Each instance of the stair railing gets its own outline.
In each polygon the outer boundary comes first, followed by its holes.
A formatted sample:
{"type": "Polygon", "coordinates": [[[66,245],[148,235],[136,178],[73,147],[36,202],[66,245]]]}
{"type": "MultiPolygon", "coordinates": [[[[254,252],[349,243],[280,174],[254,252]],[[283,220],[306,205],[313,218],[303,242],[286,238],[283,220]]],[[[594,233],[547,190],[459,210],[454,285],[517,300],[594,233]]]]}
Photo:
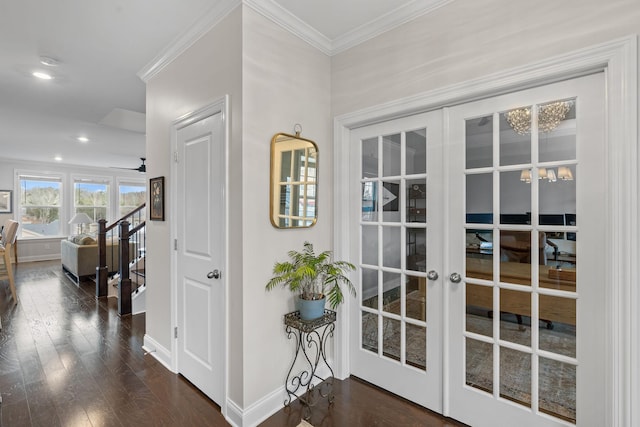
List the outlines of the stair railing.
{"type": "MultiPolygon", "coordinates": [[[[115,231],[119,231],[118,268],[119,277],[118,290],[118,312],[120,316],[131,314],[132,288],[132,282],[130,276],[130,265],[131,259],[130,243],[133,236],[134,250],[137,254],[134,260],[139,261],[141,249],[145,247],[146,238],[144,233],[145,223],[141,212],[145,207],[144,203],[109,226],[104,219],[98,221],[98,265],[96,269],[96,298],[107,297],[108,291],[109,273],[110,269],[107,263],[107,233],[113,242],[115,231]],[[132,222],[135,226],[130,229],[132,222]]],[[[116,255],[112,253],[111,259],[114,260],[116,255]]],[[[114,251],[114,245],[111,245],[111,250],[114,251]]]]}

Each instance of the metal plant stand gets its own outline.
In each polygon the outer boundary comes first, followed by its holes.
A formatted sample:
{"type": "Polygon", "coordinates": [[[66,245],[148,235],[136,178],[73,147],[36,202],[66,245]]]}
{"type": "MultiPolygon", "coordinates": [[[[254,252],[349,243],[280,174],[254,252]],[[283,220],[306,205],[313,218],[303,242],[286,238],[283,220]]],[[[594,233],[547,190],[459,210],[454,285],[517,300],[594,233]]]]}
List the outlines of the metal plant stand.
{"type": "Polygon", "coordinates": [[[284,403],[287,408],[296,397],[300,401],[305,411],[304,419],[309,419],[311,415],[311,408],[317,404],[320,400],[326,398],[330,405],[334,399],[332,388],[333,384],[334,372],[327,361],[326,348],[328,338],[332,337],[335,329],[336,312],[325,309],[324,314],[321,318],[308,321],[301,319],[298,311],[284,315],[285,330],[289,339],[296,338],[296,348],[294,357],[286,379],[285,386],[288,395],[284,403]],[[320,376],[317,370],[325,365],[330,374],[325,378],[320,376]],[[302,364],[302,370],[297,374],[292,374],[298,361],[302,364]]]}

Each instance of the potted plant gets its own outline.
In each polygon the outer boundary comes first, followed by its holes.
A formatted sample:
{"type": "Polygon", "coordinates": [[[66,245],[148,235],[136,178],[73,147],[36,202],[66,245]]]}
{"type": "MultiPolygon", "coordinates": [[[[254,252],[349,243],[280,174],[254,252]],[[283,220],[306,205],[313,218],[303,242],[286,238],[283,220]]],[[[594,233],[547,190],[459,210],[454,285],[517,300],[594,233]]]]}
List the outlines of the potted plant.
{"type": "Polygon", "coordinates": [[[346,286],[349,292],[355,296],[355,287],[345,274],[349,271],[355,270],[355,266],[349,262],[332,260],[332,255],[330,251],[326,251],[316,254],[311,243],[305,242],[302,252],[292,250],[288,252],[289,261],[275,263],[273,269],[273,276],[266,285],[266,290],[271,290],[279,285],[287,288],[298,295],[300,316],[304,320],[310,320],[321,317],[324,313],[325,302],[327,298],[332,309],[334,309],[345,300],[341,285],[346,286]]]}

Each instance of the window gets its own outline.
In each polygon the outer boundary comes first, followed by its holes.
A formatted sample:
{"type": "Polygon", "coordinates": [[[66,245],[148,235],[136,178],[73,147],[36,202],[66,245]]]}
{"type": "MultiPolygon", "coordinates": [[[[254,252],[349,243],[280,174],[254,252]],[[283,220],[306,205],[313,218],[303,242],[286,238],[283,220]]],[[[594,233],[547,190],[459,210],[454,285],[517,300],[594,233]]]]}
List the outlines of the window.
{"type": "Polygon", "coordinates": [[[121,218],[142,204],[146,202],[146,185],[138,183],[119,183],[119,211],[118,216],[121,218]]]}
{"type": "Polygon", "coordinates": [[[89,179],[76,179],[74,183],[74,209],[72,216],[77,213],[85,213],[95,222],[101,219],[108,219],[109,197],[110,184],[107,182],[89,179]]]}
{"type": "Polygon", "coordinates": [[[61,176],[52,176],[48,177],[36,176],[19,175],[20,186],[19,195],[19,222],[21,223],[20,234],[22,238],[32,238],[52,236],[57,236],[62,234],[60,219],[62,203],[62,180],[61,176]]]}

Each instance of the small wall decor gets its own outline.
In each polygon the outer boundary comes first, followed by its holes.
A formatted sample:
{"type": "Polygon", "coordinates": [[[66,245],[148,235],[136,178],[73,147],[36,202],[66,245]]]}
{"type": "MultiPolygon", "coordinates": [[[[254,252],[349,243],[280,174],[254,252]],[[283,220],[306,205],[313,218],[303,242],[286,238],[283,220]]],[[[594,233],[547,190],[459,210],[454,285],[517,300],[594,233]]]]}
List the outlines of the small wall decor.
{"type": "Polygon", "coordinates": [[[0,213],[12,213],[12,190],[0,190],[0,213]]]}
{"type": "Polygon", "coordinates": [[[155,220],[164,221],[164,177],[150,178],[150,220],[155,220]]]}

